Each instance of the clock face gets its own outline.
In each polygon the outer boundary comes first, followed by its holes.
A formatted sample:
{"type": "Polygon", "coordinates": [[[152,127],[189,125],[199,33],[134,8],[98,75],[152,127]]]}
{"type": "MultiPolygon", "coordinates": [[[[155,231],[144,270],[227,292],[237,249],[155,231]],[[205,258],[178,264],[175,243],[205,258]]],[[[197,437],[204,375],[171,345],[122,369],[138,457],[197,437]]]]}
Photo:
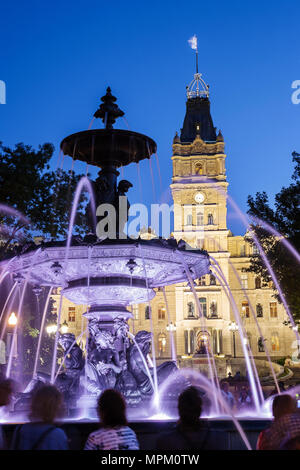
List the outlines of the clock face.
{"type": "Polygon", "coordinates": [[[205,198],[203,194],[200,192],[195,195],[195,200],[197,203],[201,203],[203,202],[205,198]]]}

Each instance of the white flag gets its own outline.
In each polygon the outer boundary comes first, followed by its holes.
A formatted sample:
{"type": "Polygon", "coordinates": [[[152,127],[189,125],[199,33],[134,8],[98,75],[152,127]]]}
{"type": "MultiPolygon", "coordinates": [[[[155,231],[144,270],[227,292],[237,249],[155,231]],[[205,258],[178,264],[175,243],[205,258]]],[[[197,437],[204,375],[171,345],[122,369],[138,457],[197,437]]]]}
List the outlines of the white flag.
{"type": "Polygon", "coordinates": [[[193,37],[188,40],[188,42],[191,48],[195,50],[197,50],[197,37],[195,34],[193,37]]]}

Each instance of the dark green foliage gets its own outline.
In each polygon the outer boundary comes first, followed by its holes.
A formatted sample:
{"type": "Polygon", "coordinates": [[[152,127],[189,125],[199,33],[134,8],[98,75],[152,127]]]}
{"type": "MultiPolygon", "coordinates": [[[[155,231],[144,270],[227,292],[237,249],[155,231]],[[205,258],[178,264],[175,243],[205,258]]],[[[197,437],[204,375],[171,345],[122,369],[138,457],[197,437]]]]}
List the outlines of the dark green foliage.
{"type": "MultiPolygon", "coordinates": [[[[68,228],[71,204],[76,186],[79,180],[84,175],[76,175],[72,172],[68,172],[61,170],[51,171],[49,163],[54,151],[53,145],[48,143],[41,146],[36,150],[22,143],[16,145],[14,149],[4,146],[0,141],[0,203],[15,208],[30,220],[30,225],[15,217],[7,216],[4,212],[0,211],[0,220],[2,247],[2,253],[8,251],[14,243],[21,243],[31,240],[34,234],[55,239],[60,238],[66,238],[68,228]]],[[[83,193],[78,209],[73,233],[81,234],[87,231],[86,218],[84,209],[87,203],[87,197],[83,193]]]]}
{"type": "MultiPolygon", "coordinates": [[[[287,187],[283,187],[275,197],[274,209],[270,208],[270,203],[266,192],[258,192],[254,198],[251,196],[248,197],[249,215],[256,217],[270,224],[286,238],[300,254],[300,154],[293,152],[293,160],[295,166],[291,184],[287,187]]],[[[296,260],[278,239],[271,235],[258,224],[254,224],[252,228],[261,243],[279,282],[295,320],[300,318],[300,265],[296,260]]],[[[262,261],[259,256],[252,256],[250,270],[260,275],[265,283],[270,282],[271,278],[262,261]]],[[[274,295],[280,301],[277,291],[274,290],[274,295]]],[[[251,242],[251,238],[247,236],[247,240],[251,242]]]]}

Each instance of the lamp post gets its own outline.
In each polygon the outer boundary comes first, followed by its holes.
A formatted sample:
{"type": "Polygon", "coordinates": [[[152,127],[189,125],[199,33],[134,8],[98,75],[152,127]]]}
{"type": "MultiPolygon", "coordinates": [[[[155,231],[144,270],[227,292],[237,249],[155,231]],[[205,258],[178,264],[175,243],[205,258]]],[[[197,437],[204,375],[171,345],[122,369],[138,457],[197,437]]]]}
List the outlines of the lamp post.
{"type": "Polygon", "coordinates": [[[10,332],[7,333],[7,342],[9,346],[9,356],[11,359],[8,361],[12,361],[13,357],[17,357],[17,347],[18,349],[17,342],[17,330],[15,329],[18,323],[18,319],[16,314],[14,313],[16,312],[12,312],[9,317],[7,321],[8,325],[10,328],[10,332]]]}
{"type": "Polygon", "coordinates": [[[173,360],[176,364],[177,362],[175,346],[174,337],[174,333],[176,330],[176,323],[173,324],[172,321],[168,324],[167,323],[166,330],[169,332],[170,336],[171,350],[172,362],[173,360]]]}
{"type": "Polygon", "coordinates": [[[233,335],[233,346],[234,358],[236,358],[236,350],[235,335],[239,328],[239,327],[234,321],[229,324],[229,330],[232,331],[233,335]]]}
{"type": "Polygon", "coordinates": [[[8,320],[8,325],[12,327],[15,327],[17,325],[18,321],[16,314],[13,312],[12,312],[9,317],[8,320]]]}
{"type": "Polygon", "coordinates": [[[166,329],[168,332],[172,332],[176,331],[176,322],[174,325],[171,321],[170,324],[169,323],[166,327],[166,329]]]}
{"type": "MultiPolygon", "coordinates": [[[[49,324],[46,328],[48,335],[55,334],[56,334],[57,330],[58,327],[56,323],[52,323],[54,324],[49,324]]],[[[68,331],[68,324],[65,320],[59,327],[61,334],[66,334],[68,331]]]]}
{"type": "Polygon", "coordinates": [[[68,331],[68,322],[67,324],[66,319],[61,326],[60,330],[62,334],[66,334],[68,331]]]}

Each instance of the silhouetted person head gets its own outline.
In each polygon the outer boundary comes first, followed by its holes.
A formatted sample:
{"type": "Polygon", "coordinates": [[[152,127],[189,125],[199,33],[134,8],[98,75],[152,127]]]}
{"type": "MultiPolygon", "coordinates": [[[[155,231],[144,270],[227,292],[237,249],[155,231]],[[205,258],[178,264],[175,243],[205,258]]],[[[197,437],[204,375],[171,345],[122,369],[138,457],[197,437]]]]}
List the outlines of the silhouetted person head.
{"type": "Polygon", "coordinates": [[[14,388],[13,381],[9,379],[5,379],[0,381],[0,406],[5,406],[9,404],[11,396],[14,390],[14,388]]]}
{"type": "Polygon", "coordinates": [[[102,393],[98,399],[97,408],[98,414],[101,421],[104,427],[112,427],[125,426],[127,425],[126,412],[126,403],[122,395],[117,391],[113,389],[107,389],[102,393]]]}
{"type": "Polygon", "coordinates": [[[300,436],[296,436],[296,437],[286,442],[280,449],[283,450],[300,450],[300,436]]]}
{"type": "Polygon", "coordinates": [[[53,423],[57,417],[61,416],[63,409],[63,398],[61,393],[55,386],[51,385],[44,385],[36,390],[33,394],[31,404],[30,420],[35,421],[49,423],[53,423]]]}
{"type": "Polygon", "coordinates": [[[199,423],[199,419],[201,415],[202,409],[202,399],[199,390],[195,387],[191,386],[182,392],[179,397],[178,402],[178,410],[180,419],[180,423],[187,426],[192,426],[199,423]]]}
{"type": "Polygon", "coordinates": [[[296,403],[292,396],[291,396],[287,394],[281,394],[283,395],[278,395],[274,398],[272,406],[272,410],[274,418],[276,419],[280,418],[285,415],[288,414],[294,413],[296,410],[296,403]]]}

